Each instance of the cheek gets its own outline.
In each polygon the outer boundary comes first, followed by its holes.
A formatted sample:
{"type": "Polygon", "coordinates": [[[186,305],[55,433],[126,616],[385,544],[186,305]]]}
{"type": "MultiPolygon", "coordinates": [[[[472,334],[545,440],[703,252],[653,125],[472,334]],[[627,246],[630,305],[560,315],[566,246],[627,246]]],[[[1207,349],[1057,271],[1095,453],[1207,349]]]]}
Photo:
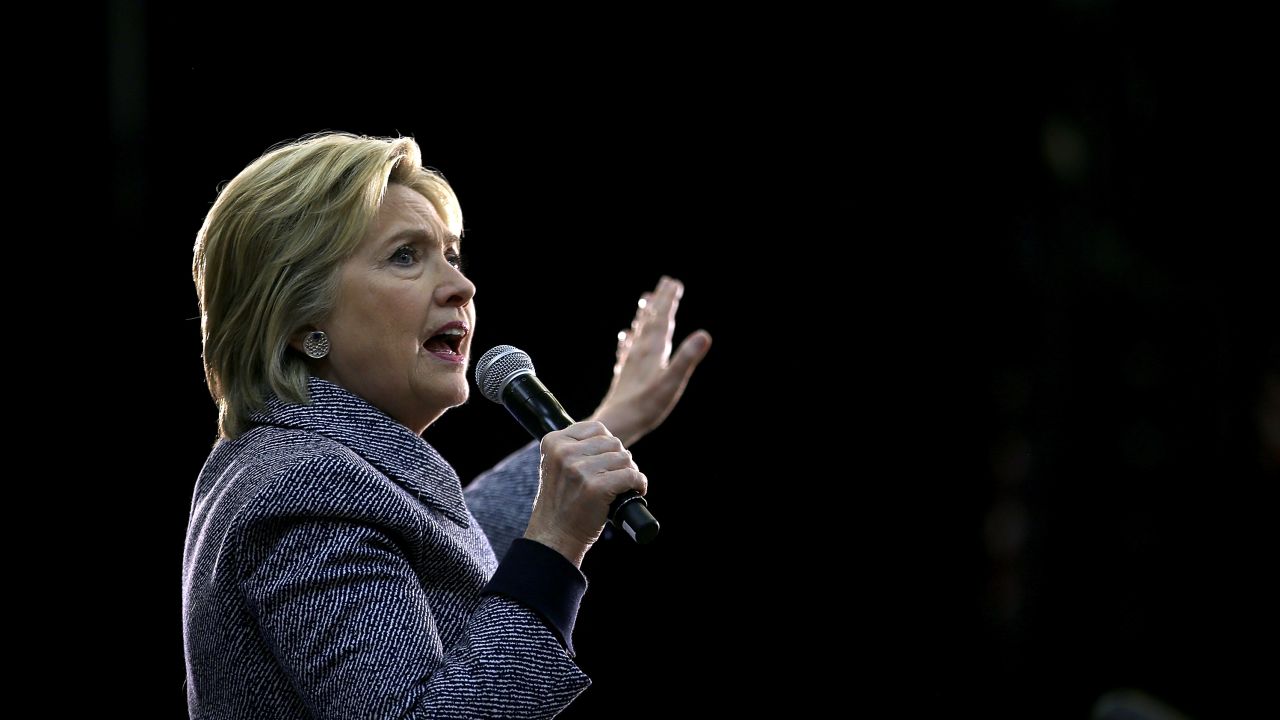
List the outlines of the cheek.
{"type": "Polygon", "coordinates": [[[421,322],[419,318],[413,317],[402,304],[384,299],[382,303],[366,305],[362,312],[346,318],[345,330],[348,344],[353,342],[367,353],[378,355],[384,355],[389,352],[400,354],[407,345],[417,345],[421,322]]]}
{"type": "Polygon", "coordinates": [[[422,301],[421,295],[407,292],[397,292],[383,297],[373,309],[371,322],[387,331],[402,335],[407,334],[419,335],[426,327],[429,305],[422,301]]]}

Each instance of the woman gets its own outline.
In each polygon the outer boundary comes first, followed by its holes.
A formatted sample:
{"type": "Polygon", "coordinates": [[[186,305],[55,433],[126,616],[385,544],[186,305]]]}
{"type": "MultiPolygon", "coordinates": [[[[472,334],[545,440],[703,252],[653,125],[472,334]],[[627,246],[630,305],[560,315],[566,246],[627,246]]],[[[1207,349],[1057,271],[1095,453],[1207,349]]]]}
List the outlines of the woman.
{"type": "Polygon", "coordinates": [[[550,717],[562,711],[590,682],[573,661],[572,628],[586,582],[578,568],[602,528],[611,499],[626,490],[646,491],[646,480],[624,447],[663,422],[710,344],[709,334],[693,333],[673,355],[670,342],[681,285],[666,277],[646,299],[630,331],[621,335],[613,384],[591,421],[577,423],[519,451],[463,489],[453,469],[420,435],[435,419],[468,399],[467,369],[475,326],[474,286],[460,270],[461,212],[444,178],[424,168],[415,141],[325,134],[277,148],[252,163],[222,190],[197,236],[193,271],[201,306],[206,377],[219,411],[219,437],[197,481],[187,535],[183,579],[188,704],[192,718],[550,717]]]}

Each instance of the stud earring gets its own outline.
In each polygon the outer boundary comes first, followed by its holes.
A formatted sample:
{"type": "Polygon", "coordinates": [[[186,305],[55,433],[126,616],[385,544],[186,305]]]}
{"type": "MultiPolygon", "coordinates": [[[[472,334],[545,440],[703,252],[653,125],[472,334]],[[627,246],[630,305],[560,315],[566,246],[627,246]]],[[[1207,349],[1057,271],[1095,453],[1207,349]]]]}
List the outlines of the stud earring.
{"type": "Polygon", "coordinates": [[[330,350],[330,342],[325,332],[316,330],[307,335],[303,343],[303,348],[306,355],[314,359],[321,359],[327,356],[330,350]]]}

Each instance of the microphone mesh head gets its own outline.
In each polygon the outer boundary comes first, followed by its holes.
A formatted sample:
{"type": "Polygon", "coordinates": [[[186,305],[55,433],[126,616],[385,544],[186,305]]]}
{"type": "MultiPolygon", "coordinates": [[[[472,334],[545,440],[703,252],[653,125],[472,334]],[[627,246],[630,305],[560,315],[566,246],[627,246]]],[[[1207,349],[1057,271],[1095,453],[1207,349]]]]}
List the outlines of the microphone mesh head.
{"type": "Polygon", "coordinates": [[[498,345],[487,351],[477,362],[475,372],[475,381],[482,394],[491,401],[501,404],[501,392],[511,380],[523,374],[535,375],[532,361],[526,353],[512,346],[506,345],[498,345]]]}

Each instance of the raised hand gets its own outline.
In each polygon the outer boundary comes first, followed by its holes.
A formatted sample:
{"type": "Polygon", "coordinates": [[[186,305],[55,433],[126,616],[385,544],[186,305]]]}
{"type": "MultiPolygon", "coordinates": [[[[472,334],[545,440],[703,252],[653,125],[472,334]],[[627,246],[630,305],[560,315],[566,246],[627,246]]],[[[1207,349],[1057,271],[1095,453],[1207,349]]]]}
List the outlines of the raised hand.
{"type": "Polygon", "coordinates": [[[684,287],[678,280],[664,276],[652,293],[645,293],[640,300],[638,311],[630,328],[619,333],[617,356],[611,387],[591,419],[600,421],[628,447],[661,424],[678,402],[693,372],[710,348],[711,336],[706,330],[699,330],[691,334],[672,352],[677,309],[684,287]]]}

